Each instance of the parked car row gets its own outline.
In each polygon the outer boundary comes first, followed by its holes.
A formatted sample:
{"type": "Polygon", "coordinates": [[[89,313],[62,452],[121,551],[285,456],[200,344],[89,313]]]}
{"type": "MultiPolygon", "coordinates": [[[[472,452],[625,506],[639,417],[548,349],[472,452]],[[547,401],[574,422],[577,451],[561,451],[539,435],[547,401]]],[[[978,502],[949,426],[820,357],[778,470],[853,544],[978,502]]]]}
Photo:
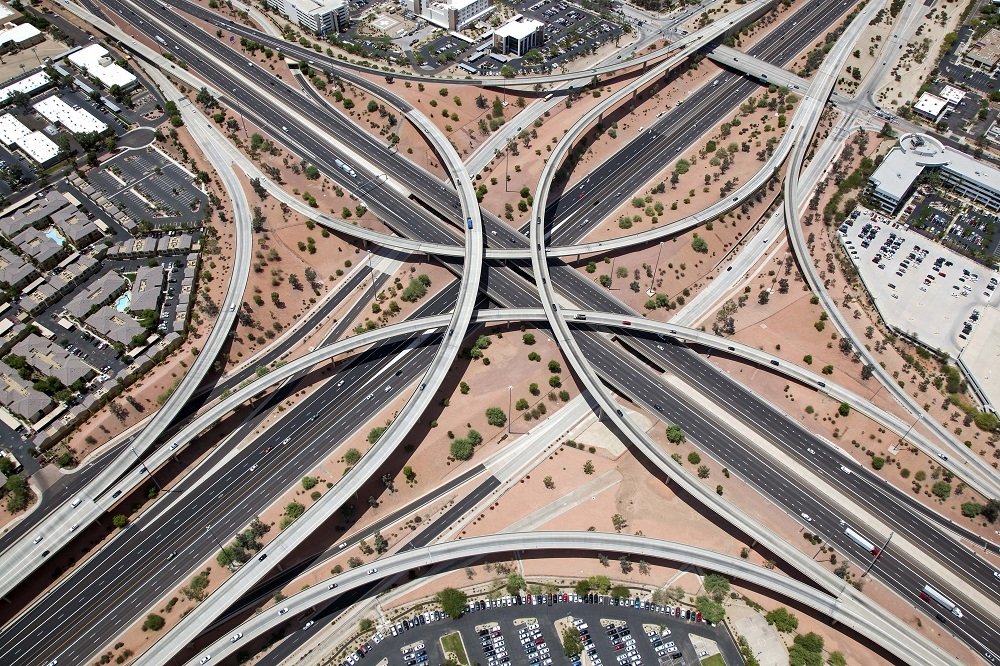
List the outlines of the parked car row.
{"type": "MultiPolygon", "coordinates": [[[[591,666],[603,666],[602,661],[598,654],[597,650],[589,631],[589,625],[581,619],[575,618],[574,623],[580,633],[580,636],[584,649],[589,657],[591,666]]],[[[581,655],[572,658],[571,666],[581,666],[581,655]]]]}
{"type": "Polygon", "coordinates": [[[529,663],[533,666],[551,666],[553,662],[550,651],[544,638],[541,634],[538,623],[532,623],[519,628],[518,637],[529,663]]]}
{"type": "Polygon", "coordinates": [[[482,649],[487,661],[488,666],[505,666],[510,663],[510,658],[508,654],[502,633],[497,625],[493,625],[489,628],[484,628],[479,630],[479,634],[481,641],[482,649]]]}
{"type": "Polygon", "coordinates": [[[625,622],[607,624],[606,633],[609,641],[616,654],[616,661],[621,666],[641,666],[642,661],[637,648],[635,639],[631,636],[631,632],[625,622]]]}
{"type": "Polygon", "coordinates": [[[674,641],[670,640],[671,630],[667,628],[663,628],[661,633],[651,630],[647,632],[650,643],[659,658],[667,655],[674,655],[679,652],[679,649],[674,641]]]}

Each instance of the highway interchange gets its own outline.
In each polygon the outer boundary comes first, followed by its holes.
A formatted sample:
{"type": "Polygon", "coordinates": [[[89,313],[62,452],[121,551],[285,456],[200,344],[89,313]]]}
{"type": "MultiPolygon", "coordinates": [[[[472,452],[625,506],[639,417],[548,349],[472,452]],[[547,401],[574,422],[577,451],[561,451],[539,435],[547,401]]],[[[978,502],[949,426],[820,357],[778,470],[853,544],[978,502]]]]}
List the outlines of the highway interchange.
{"type": "MultiPolygon", "coordinates": [[[[47,645],[38,632],[69,621],[66,612],[78,612],[80,617],[109,617],[105,636],[71,636],[59,632],[49,647],[30,656],[57,654],[76,659],[114,637],[113,626],[125,626],[137,607],[146,608],[186,575],[192,564],[208,558],[217,547],[203,527],[209,524],[224,536],[239,530],[255,512],[326,455],[343,438],[361,428],[388,399],[374,389],[392,385],[392,397],[430,368],[437,345],[425,337],[419,347],[400,357],[394,355],[406,346],[401,341],[366,360],[368,351],[345,370],[339,401],[352,397],[371,408],[348,413],[310,409],[314,395],[265,434],[238,453],[212,481],[212,488],[223,494],[209,506],[198,506],[199,493],[182,493],[205,479],[181,481],[168,502],[164,500],[140,520],[150,522],[149,530],[129,530],[74,574],[66,591],[79,604],[57,616],[53,607],[63,606],[63,591],[46,607],[44,601],[18,620],[25,628],[35,626],[35,634],[17,633],[16,625],[8,625],[0,635],[0,660],[27,664],[10,644],[12,639],[23,648],[29,635],[32,645],[47,645]],[[121,594],[87,600],[86,588],[120,577],[126,564],[136,583],[121,586],[121,594]],[[167,566],[152,536],[164,528],[180,546],[177,561],[167,566]],[[248,493],[243,484],[252,465],[267,472],[268,482],[248,493]],[[185,518],[173,518],[188,528],[183,538],[170,531],[172,509],[185,518]],[[267,455],[261,452],[290,437],[292,446],[280,446],[267,455]],[[398,381],[387,382],[388,373],[399,370],[398,381]],[[374,391],[378,398],[366,402],[360,398],[374,391]],[[73,653],[59,648],[74,642],[73,653]],[[321,436],[326,445],[316,445],[321,436]]],[[[548,221],[569,244],[585,236],[588,230],[673,158],[672,148],[687,146],[702,133],[692,126],[685,132],[670,132],[663,128],[684,127],[684,120],[716,108],[721,119],[756,87],[727,74],[724,84],[702,88],[655,126],[589,176],[596,182],[615,185],[587,190],[586,179],[549,206],[548,221]],[[642,178],[629,168],[630,157],[649,171],[642,178]],[[563,224],[575,216],[588,220],[588,224],[563,224]]],[[[575,336],[591,361],[602,368],[605,380],[621,374],[620,367],[629,366],[630,386],[621,386],[622,392],[651,409],[658,404],[668,419],[682,424],[692,437],[735,471],[742,460],[748,481],[766,493],[783,482],[783,473],[756,459],[742,459],[746,447],[675,395],[648,370],[596,333],[575,336]]],[[[345,178],[332,164],[336,151],[304,123],[289,120],[268,96],[255,94],[253,82],[280,90],[284,85],[259,68],[242,68],[242,59],[196,29],[184,32],[214,58],[228,58],[230,68],[241,68],[239,77],[230,77],[210,59],[193,54],[184,59],[216,86],[240,84],[229,103],[239,107],[245,103],[244,114],[260,126],[274,128],[282,121],[290,129],[278,137],[334,178],[345,178]]],[[[442,199],[437,212],[461,223],[454,191],[398,156],[387,154],[376,142],[318,101],[286,87],[282,93],[313,122],[336,123],[339,139],[414,190],[424,201],[442,199]]],[[[386,187],[372,202],[399,233],[434,242],[456,244],[460,238],[453,227],[441,227],[438,219],[386,187]]],[[[536,292],[521,278],[532,275],[523,262],[511,272],[508,266],[485,263],[483,282],[474,281],[490,298],[505,306],[538,307],[536,292]]],[[[730,396],[739,388],[682,347],[658,344],[655,338],[637,344],[646,358],[676,369],[683,368],[685,378],[695,377],[730,396]]],[[[627,313],[620,304],[565,265],[551,263],[552,285],[588,309],[627,313]]],[[[941,554],[942,563],[957,568],[974,580],[983,580],[984,566],[934,529],[917,520],[899,527],[929,543],[943,543],[961,552],[941,554]],[[961,556],[975,563],[972,571],[963,568],[961,556]]],[[[801,497],[781,496],[773,499],[795,515],[800,507],[811,506],[810,513],[825,536],[835,543],[840,509],[826,506],[800,488],[801,497]]],[[[914,597],[923,577],[895,558],[879,565],[877,574],[902,593],[914,597]]],[[[813,463],[821,470],[831,466],[830,449],[805,432],[798,433],[779,413],[769,408],[776,431],[788,428],[802,443],[812,441],[824,455],[813,463]]],[[[421,307],[421,316],[453,311],[457,289],[450,289],[421,307]]],[[[811,24],[834,21],[844,10],[840,3],[811,3],[811,24]]],[[[867,478],[867,489],[847,488],[853,495],[870,497],[876,506],[892,493],[867,475],[858,474],[855,479],[867,478]]],[[[792,41],[784,48],[759,55],[787,58],[809,40],[808,32],[776,31],[792,41]]],[[[484,234],[487,242],[527,248],[525,237],[503,225],[496,237],[484,234]]],[[[978,620],[969,612],[967,634],[990,637],[988,645],[997,647],[995,626],[978,620]]],[[[914,503],[904,495],[893,500],[906,505],[895,519],[908,519],[914,503]]],[[[108,6],[128,17],[133,10],[110,1],[108,6]]],[[[790,450],[802,457],[802,447],[776,437],[790,450]]],[[[331,381],[316,394],[321,396],[338,387],[331,381]]],[[[743,417],[763,425],[760,415],[745,412],[743,417]]],[[[484,215],[487,229],[503,223],[484,215]]],[[[156,13],[155,3],[146,3],[147,17],[156,13]]],[[[176,42],[177,53],[188,48],[184,42],[176,42]]],[[[849,541],[839,548],[851,552],[849,541]]],[[[342,182],[350,189],[358,183],[342,182]]],[[[995,586],[987,591],[996,598],[995,586]]]]}

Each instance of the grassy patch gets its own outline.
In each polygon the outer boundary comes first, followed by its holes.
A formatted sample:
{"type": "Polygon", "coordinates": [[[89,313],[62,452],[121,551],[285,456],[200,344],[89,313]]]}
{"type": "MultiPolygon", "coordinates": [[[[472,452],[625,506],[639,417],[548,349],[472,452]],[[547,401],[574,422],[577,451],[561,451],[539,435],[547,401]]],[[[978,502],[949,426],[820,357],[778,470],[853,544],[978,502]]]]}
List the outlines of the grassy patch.
{"type": "Polygon", "coordinates": [[[726,666],[726,663],[722,655],[717,653],[708,657],[701,659],[702,666],[726,666]]]}
{"type": "MultiPolygon", "coordinates": [[[[456,631],[442,636],[440,640],[441,646],[446,658],[449,658],[449,653],[454,656],[454,660],[463,666],[469,666],[469,662],[461,635],[461,633],[456,631]]],[[[726,666],[723,662],[722,666],[726,666]]]]}

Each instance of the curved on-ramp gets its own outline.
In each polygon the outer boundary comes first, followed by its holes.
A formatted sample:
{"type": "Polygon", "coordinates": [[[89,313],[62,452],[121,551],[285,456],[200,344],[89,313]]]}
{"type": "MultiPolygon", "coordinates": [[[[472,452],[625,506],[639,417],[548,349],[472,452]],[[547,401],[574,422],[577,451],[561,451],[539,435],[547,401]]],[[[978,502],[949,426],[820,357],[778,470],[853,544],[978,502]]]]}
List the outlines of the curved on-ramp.
{"type": "MultiPolygon", "coordinates": [[[[551,551],[572,551],[626,553],[647,558],[702,567],[768,590],[816,611],[834,622],[842,623],[907,663],[951,665],[959,663],[939,650],[928,651],[913,644],[908,635],[899,632],[879,614],[849,598],[833,596],[778,572],[748,563],[743,559],[680,543],[639,536],[593,532],[552,532],[511,533],[469,538],[401,552],[377,561],[377,571],[370,574],[367,566],[353,569],[285,599],[280,605],[289,611],[280,614],[275,606],[254,616],[235,629],[243,636],[235,643],[228,635],[221,637],[188,663],[195,664],[207,654],[216,661],[231,655],[244,644],[273,630],[288,619],[327,603],[340,595],[362,586],[433,565],[471,558],[487,557],[500,553],[551,551]]],[[[159,642],[169,641],[175,646],[175,653],[187,644],[171,634],[159,642]]]]}
{"type": "MultiPolygon", "coordinates": [[[[852,328],[828,292],[819,276],[806,243],[799,221],[798,179],[809,141],[804,141],[795,146],[784,183],[784,215],[787,232],[794,254],[810,288],[817,296],[840,334],[850,340],[854,349],[870,367],[882,385],[892,394],[896,401],[917,419],[917,423],[926,423],[949,447],[948,453],[964,463],[961,468],[936,446],[932,448],[942,463],[988,498],[1000,498],[1000,475],[973,451],[957,440],[947,428],[933,419],[927,418],[925,411],[896,381],[874,356],[860,337],[852,328]]],[[[854,20],[827,57],[813,81],[804,101],[805,107],[800,109],[800,120],[807,137],[811,137],[819,122],[823,107],[819,101],[828,97],[858,35],[878,7],[878,3],[870,3],[854,20]]]]}
{"type": "MultiPolygon", "coordinates": [[[[438,84],[490,87],[532,86],[579,80],[587,80],[648,64],[669,55],[677,49],[701,48],[726,31],[733,29],[776,4],[778,0],[754,0],[709,25],[706,29],[693,32],[672,43],[641,56],[577,72],[506,78],[500,76],[479,78],[465,77],[460,78],[392,71],[343,59],[326,56],[292,42],[270,36],[263,32],[237,23],[220,15],[214,20],[217,26],[313,63],[317,67],[343,68],[359,73],[402,80],[438,84]]],[[[190,0],[182,0],[196,10],[205,11],[190,0]]]]}

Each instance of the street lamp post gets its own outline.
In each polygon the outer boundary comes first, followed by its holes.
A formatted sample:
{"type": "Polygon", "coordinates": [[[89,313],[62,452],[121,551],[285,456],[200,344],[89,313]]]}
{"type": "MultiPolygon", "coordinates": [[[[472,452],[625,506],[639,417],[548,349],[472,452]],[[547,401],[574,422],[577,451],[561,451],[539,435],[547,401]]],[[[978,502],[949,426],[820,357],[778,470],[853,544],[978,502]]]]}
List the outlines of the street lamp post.
{"type": "Polygon", "coordinates": [[[135,456],[139,462],[140,466],[151,479],[158,490],[162,490],[162,489],[151,472],[146,466],[135,450],[133,445],[129,447],[129,448],[135,456]]]}
{"type": "Polygon", "coordinates": [[[651,297],[654,293],[654,286],[656,277],[658,273],[658,267],[662,250],[663,242],[662,240],[659,244],[658,249],[657,256],[652,273],[650,285],[647,291],[647,295],[651,297]]]}
{"type": "Polygon", "coordinates": [[[508,434],[511,434],[512,418],[512,385],[508,385],[508,411],[507,426],[508,434]]]}

